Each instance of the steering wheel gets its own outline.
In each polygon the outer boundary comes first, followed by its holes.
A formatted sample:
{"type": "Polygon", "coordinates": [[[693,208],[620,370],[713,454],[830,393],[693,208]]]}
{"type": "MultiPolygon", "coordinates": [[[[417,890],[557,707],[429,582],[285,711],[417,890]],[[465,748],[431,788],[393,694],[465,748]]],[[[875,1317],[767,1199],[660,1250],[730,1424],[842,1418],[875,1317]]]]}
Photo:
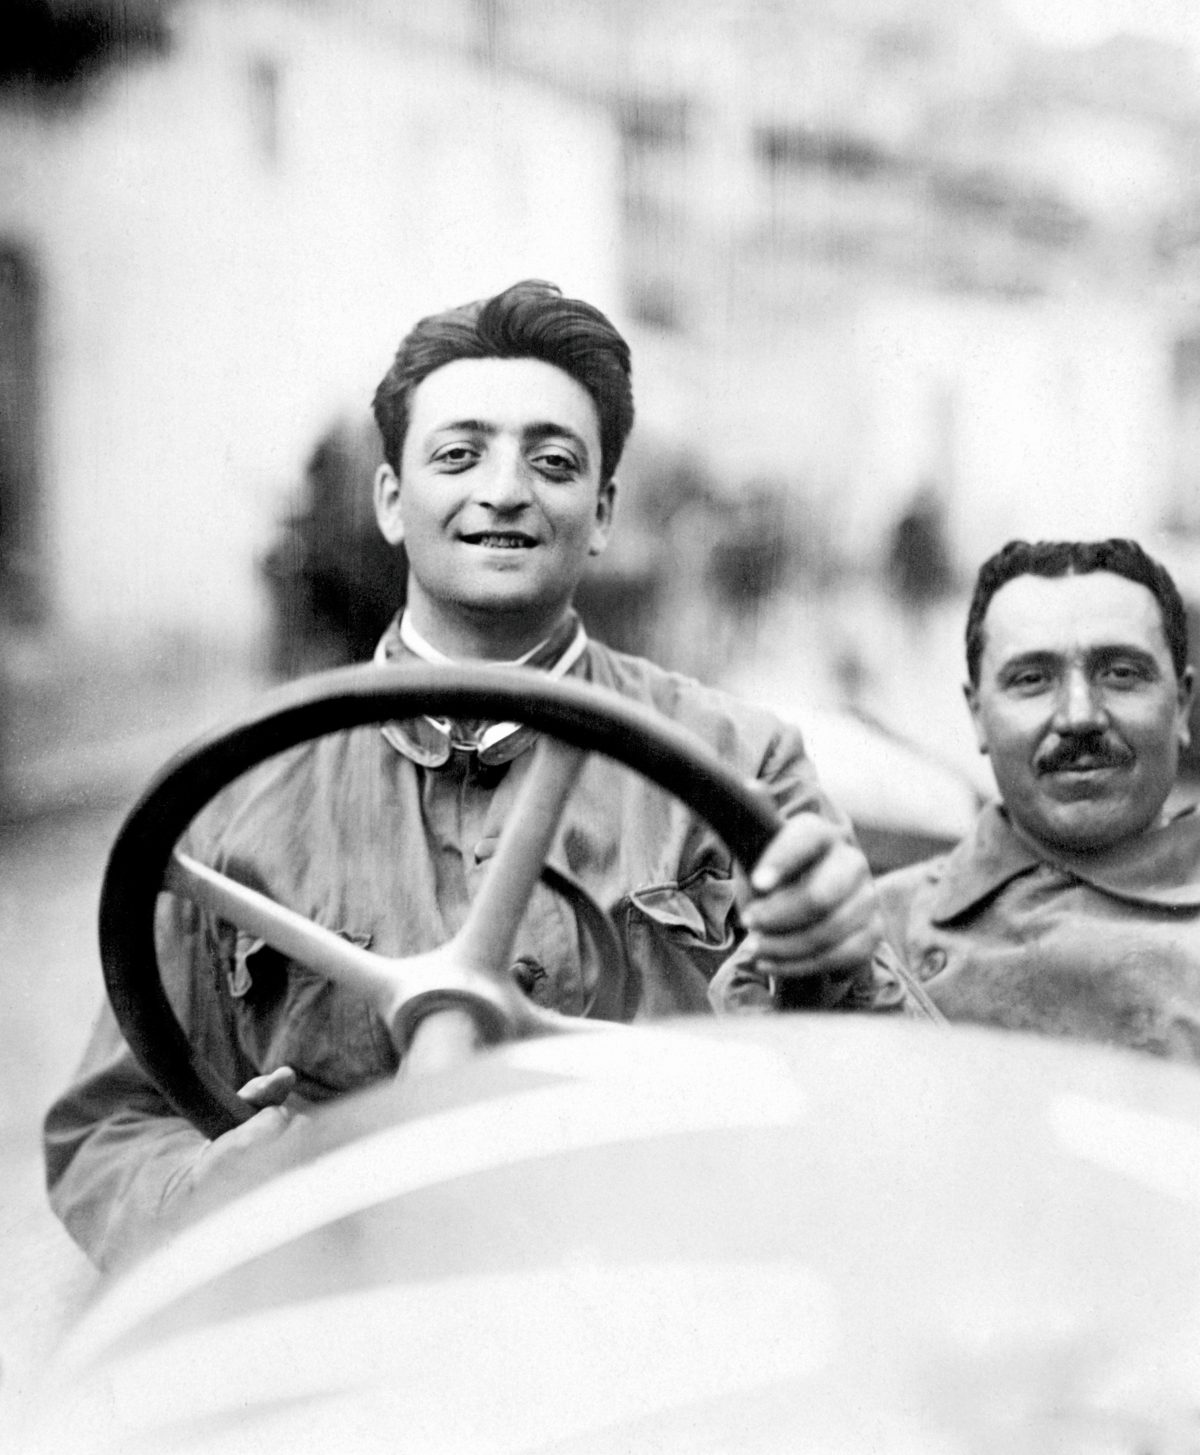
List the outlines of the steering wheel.
{"type": "Polygon", "coordinates": [[[212,1138],[246,1120],[255,1111],[196,1057],[166,997],[158,964],[154,928],[156,898],[164,888],[185,895],[299,962],[364,997],[381,1016],[402,1054],[422,1019],[434,1011],[464,1007],[486,1043],[580,1024],[578,1020],[536,1007],[522,995],[508,971],[510,949],[571,789],[589,750],[607,755],[675,795],[717,831],[743,869],[750,870],[782,822],[763,787],[736,774],[695,736],[643,706],[594,686],[505,667],[396,669],[371,664],[328,671],[279,689],[240,722],[202,737],[161,770],[129,813],[110,851],[100,903],[100,950],[107,992],[120,1027],[137,1060],[177,1111],[212,1138]],[[463,929],[436,952],[393,959],[357,947],[271,899],[174,851],[177,842],[198,811],[238,775],[281,751],[336,730],[433,714],[522,722],[549,735],[541,740],[463,929]]]}

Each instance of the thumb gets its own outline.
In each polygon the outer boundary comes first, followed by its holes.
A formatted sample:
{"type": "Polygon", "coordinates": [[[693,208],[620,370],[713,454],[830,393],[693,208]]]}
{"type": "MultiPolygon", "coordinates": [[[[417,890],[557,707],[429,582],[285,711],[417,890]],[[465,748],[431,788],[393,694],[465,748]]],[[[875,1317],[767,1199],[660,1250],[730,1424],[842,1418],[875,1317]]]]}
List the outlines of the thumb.
{"type": "Polygon", "coordinates": [[[202,1193],[215,1201],[236,1187],[240,1169],[246,1165],[246,1155],[278,1141],[295,1120],[289,1110],[281,1106],[266,1106],[258,1111],[247,1121],[224,1133],[205,1145],[175,1186],[169,1190],[170,1202],[191,1202],[192,1197],[202,1193]]]}
{"type": "Polygon", "coordinates": [[[246,1155],[278,1141],[289,1128],[305,1123],[308,1118],[281,1104],[295,1085],[295,1073],[285,1066],[267,1075],[254,1078],[240,1089],[239,1094],[250,1106],[259,1108],[249,1119],[207,1143],[164,1196],[164,1208],[168,1203],[179,1209],[191,1205],[196,1195],[216,1201],[238,1187],[241,1168],[247,1165],[246,1155]]]}
{"type": "Polygon", "coordinates": [[[254,1107],[280,1107],[294,1091],[297,1079],[293,1068],[282,1066],[269,1073],[252,1078],[239,1089],[238,1096],[254,1107]]]}
{"type": "Polygon", "coordinates": [[[288,1128],[293,1118],[291,1111],[281,1105],[266,1105],[245,1122],[218,1137],[209,1147],[214,1165],[239,1152],[274,1141],[288,1128]]]}

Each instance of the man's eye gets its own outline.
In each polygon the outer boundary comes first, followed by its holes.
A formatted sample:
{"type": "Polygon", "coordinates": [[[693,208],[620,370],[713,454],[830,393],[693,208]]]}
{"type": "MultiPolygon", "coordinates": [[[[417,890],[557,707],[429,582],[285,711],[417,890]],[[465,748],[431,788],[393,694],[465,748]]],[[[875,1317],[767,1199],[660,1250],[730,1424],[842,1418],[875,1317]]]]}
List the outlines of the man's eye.
{"type": "Polygon", "coordinates": [[[542,450],[533,457],[534,466],[544,473],[555,478],[564,478],[577,472],[579,468],[578,462],[571,452],[559,450],[542,450]]]}
{"type": "Polygon", "coordinates": [[[1120,687],[1127,687],[1135,685],[1144,679],[1144,673],[1133,663],[1111,663],[1104,669],[1103,676],[1104,680],[1110,684],[1120,687]]]}
{"type": "Polygon", "coordinates": [[[476,461],[478,453],[475,449],[466,445],[458,444],[444,446],[433,454],[434,463],[448,470],[464,469],[476,461]]]}
{"type": "Polygon", "coordinates": [[[1028,668],[1012,673],[1008,679],[1008,686],[1020,692],[1035,692],[1044,688],[1048,682],[1048,675],[1044,670],[1028,668]]]}

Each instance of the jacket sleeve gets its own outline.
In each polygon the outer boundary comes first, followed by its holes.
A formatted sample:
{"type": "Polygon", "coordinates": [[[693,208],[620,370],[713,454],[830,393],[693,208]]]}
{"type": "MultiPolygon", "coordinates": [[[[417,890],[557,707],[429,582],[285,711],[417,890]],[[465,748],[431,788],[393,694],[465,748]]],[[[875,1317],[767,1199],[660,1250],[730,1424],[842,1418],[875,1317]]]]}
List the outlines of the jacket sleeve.
{"type": "MultiPolygon", "coordinates": [[[[44,1122],[44,1148],[49,1201],[73,1238],[101,1269],[124,1263],[153,1239],[175,1189],[207,1143],[205,1138],[173,1110],[139,1065],[125,1041],[109,1007],[105,1003],[72,1084],[50,1107],[44,1122]]],[[[238,1050],[212,986],[215,970],[202,915],[190,902],[161,895],[156,931],[164,985],[180,1023],[228,1084],[239,1085],[255,1072],[238,1050]]]]}
{"type": "Polygon", "coordinates": [[[786,819],[804,812],[816,812],[839,828],[848,842],[856,842],[849,818],[825,793],[819,782],[817,770],[807,753],[800,731],[780,722],[770,740],[756,774],[757,780],[769,791],[778,813],[786,819]]]}
{"type": "MultiPolygon", "coordinates": [[[[826,1010],[866,1010],[875,1013],[898,1013],[915,1018],[930,1018],[908,990],[908,981],[889,942],[881,940],[877,946],[868,972],[844,977],[821,976],[820,996],[807,1008],[826,1010]]],[[[709,1001],[715,1012],[736,1014],[760,1013],[777,1008],[776,994],[770,978],[739,952],[729,958],[714,978],[709,988],[709,1001]]]]}

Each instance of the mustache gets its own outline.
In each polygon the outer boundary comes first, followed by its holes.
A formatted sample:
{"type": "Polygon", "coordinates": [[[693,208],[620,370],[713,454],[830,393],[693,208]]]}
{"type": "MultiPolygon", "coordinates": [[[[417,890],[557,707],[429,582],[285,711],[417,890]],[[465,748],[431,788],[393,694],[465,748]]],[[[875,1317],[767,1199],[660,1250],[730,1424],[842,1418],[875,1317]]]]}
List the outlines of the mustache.
{"type": "Polygon", "coordinates": [[[1126,744],[1105,735],[1064,736],[1043,752],[1036,761],[1038,772],[1051,773],[1080,767],[1093,768],[1124,767],[1133,762],[1134,754],[1126,744]]]}

